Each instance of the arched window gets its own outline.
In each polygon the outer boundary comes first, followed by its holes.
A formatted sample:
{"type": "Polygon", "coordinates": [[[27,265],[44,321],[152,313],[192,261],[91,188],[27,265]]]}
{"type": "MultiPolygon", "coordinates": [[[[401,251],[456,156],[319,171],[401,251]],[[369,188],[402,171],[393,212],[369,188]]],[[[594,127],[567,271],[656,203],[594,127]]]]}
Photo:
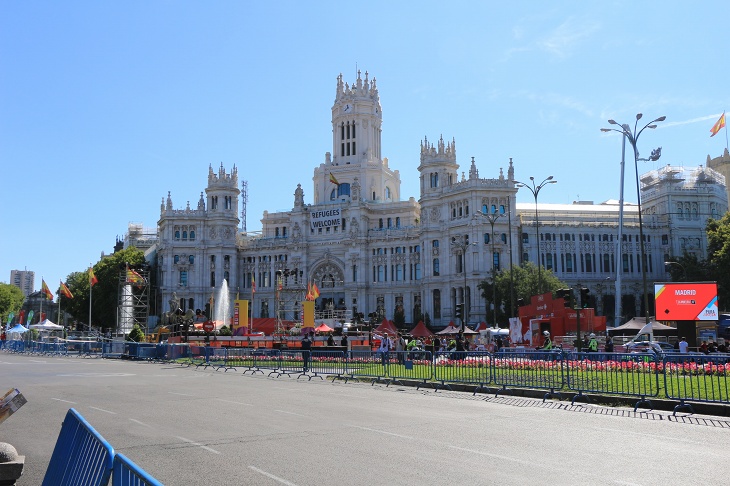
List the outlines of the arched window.
{"type": "Polygon", "coordinates": [[[340,196],[349,196],[350,194],[350,187],[351,187],[349,183],[341,183],[337,188],[337,195],[340,196]]]}
{"type": "Polygon", "coordinates": [[[185,230],[183,230],[182,234],[182,238],[183,240],[187,240],[188,238],[188,232],[185,230]]]}
{"type": "Polygon", "coordinates": [[[434,258],[433,261],[433,274],[434,276],[438,276],[440,275],[440,271],[439,260],[438,258],[434,258]]]}
{"type": "Polygon", "coordinates": [[[388,200],[392,198],[392,195],[391,190],[387,185],[385,188],[385,199],[388,200]]]}
{"type": "Polygon", "coordinates": [[[489,244],[490,242],[490,234],[488,233],[484,233],[484,244],[489,244]]]}
{"type": "Polygon", "coordinates": [[[190,240],[195,240],[195,232],[192,228],[190,231],[190,240]]]}
{"type": "Polygon", "coordinates": [[[174,262],[175,264],[179,263],[180,258],[179,255],[174,255],[174,262]]]}
{"type": "Polygon", "coordinates": [[[434,248],[438,248],[439,246],[439,240],[433,240],[432,243],[432,247],[434,248]]]}
{"type": "Polygon", "coordinates": [[[194,264],[195,257],[193,256],[195,255],[189,255],[189,262],[190,264],[194,264]]]}
{"type": "Polygon", "coordinates": [[[178,240],[180,239],[180,231],[178,230],[176,230],[174,236],[175,239],[178,240]]]}
{"type": "Polygon", "coordinates": [[[336,191],[336,189],[333,189],[331,192],[330,196],[330,200],[336,200],[337,196],[336,191]]]}

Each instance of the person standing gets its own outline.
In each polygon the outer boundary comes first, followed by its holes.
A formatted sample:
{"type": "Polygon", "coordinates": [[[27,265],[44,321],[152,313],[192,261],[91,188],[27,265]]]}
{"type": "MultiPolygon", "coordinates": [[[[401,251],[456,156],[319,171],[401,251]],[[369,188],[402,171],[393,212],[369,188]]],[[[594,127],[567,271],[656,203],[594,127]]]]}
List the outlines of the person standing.
{"type": "Polygon", "coordinates": [[[597,352],[598,350],[598,343],[596,337],[594,333],[590,333],[589,340],[588,344],[587,349],[589,352],[597,352]]]}
{"type": "Polygon", "coordinates": [[[309,333],[306,333],[303,338],[301,342],[302,355],[303,361],[303,371],[306,372],[309,370],[309,365],[311,350],[311,345],[312,343],[309,337],[309,333]]]}
{"type": "Polygon", "coordinates": [[[380,345],[377,351],[381,358],[381,363],[384,368],[386,366],[389,359],[389,352],[392,348],[392,344],[390,338],[386,332],[381,339],[380,345]]]}
{"type": "Polygon", "coordinates": [[[495,351],[498,352],[500,351],[503,346],[503,342],[501,336],[498,335],[495,342],[495,351]]]}
{"type": "Polygon", "coordinates": [[[2,349],[5,347],[7,335],[6,337],[6,331],[5,333],[4,329],[0,335],[0,349],[2,349]]]}
{"type": "Polygon", "coordinates": [[[347,353],[348,349],[348,341],[347,334],[343,334],[340,345],[343,347],[344,347],[344,352],[347,353]]]}
{"type": "Polygon", "coordinates": [[[679,352],[685,355],[688,351],[688,344],[685,337],[682,337],[679,343],[679,352]]]}
{"type": "Polygon", "coordinates": [[[552,342],[550,336],[550,332],[546,330],[542,332],[544,336],[545,337],[543,345],[541,349],[547,351],[552,350],[552,342]]]}

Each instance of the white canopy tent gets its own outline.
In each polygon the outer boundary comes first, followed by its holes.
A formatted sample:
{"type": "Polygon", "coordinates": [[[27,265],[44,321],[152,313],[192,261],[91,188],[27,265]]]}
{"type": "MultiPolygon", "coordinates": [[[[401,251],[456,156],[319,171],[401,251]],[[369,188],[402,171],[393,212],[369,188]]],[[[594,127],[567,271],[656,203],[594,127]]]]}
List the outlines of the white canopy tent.
{"type": "Polygon", "coordinates": [[[31,329],[43,330],[48,331],[55,331],[62,330],[63,326],[58,325],[47,319],[40,323],[31,325],[28,327],[31,329]]]}

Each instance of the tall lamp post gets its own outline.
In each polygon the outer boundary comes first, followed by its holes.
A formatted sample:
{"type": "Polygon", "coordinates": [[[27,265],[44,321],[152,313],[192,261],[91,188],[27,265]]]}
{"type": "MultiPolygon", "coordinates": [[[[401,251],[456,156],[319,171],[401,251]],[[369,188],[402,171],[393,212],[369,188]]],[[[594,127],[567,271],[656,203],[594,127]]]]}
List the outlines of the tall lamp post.
{"type": "Polygon", "coordinates": [[[466,252],[469,246],[468,237],[463,236],[452,238],[452,247],[457,250],[458,250],[461,256],[462,264],[462,270],[464,277],[464,285],[462,297],[463,311],[463,316],[461,326],[462,333],[464,331],[465,323],[468,322],[467,286],[466,259],[466,252]]]}
{"type": "MultiPolygon", "coordinates": [[[[655,161],[659,159],[661,155],[661,147],[652,151],[650,158],[640,158],[637,146],[638,139],[643,131],[647,128],[654,129],[658,126],[654,123],[660,122],[665,120],[667,116],[662,116],[653,120],[645,125],[637,131],[639,121],[643,115],[637,113],[633,132],[628,124],[620,124],[612,119],[607,120],[609,124],[621,127],[621,129],[611,128],[601,128],[602,132],[614,131],[622,134],[625,142],[627,140],[632,146],[634,154],[639,223],[642,278],[642,285],[645,323],[649,324],[649,311],[646,267],[648,262],[648,258],[646,254],[643,228],[641,202],[640,184],[638,168],[638,161],[655,161]]],[[[623,160],[622,163],[622,174],[621,178],[623,187],[623,160]]],[[[619,289],[618,289],[616,298],[620,300],[619,289]]],[[[617,268],[622,263],[617,261],[617,268]]],[[[617,244],[621,246],[621,238],[617,244]]]]}
{"type": "Polygon", "coordinates": [[[491,227],[490,238],[492,249],[492,298],[494,325],[495,327],[499,327],[497,320],[496,284],[495,246],[494,229],[495,222],[504,215],[499,213],[495,209],[493,212],[486,214],[481,211],[476,212],[486,218],[491,227]]]}
{"type": "Polygon", "coordinates": [[[535,206],[536,228],[537,261],[538,267],[538,294],[542,293],[541,262],[541,255],[539,239],[539,231],[538,200],[538,195],[540,191],[545,185],[557,183],[557,182],[552,175],[545,179],[540,183],[536,185],[534,177],[530,176],[530,185],[515,180],[515,185],[519,188],[524,187],[530,190],[534,196],[535,206]]]}

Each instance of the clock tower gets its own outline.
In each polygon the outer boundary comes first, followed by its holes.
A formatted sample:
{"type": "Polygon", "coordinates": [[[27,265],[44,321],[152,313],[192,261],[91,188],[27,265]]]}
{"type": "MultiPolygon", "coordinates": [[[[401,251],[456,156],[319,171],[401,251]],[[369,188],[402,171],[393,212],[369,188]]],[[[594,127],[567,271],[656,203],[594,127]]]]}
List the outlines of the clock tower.
{"type": "Polygon", "coordinates": [[[351,85],[343,81],[342,73],[337,77],[336,96],[332,109],[332,151],[325,154],[325,162],[315,169],[313,178],[315,203],[324,203],[335,200],[348,200],[351,195],[351,186],[357,178],[363,200],[382,201],[398,201],[400,192],[400,179],[398,171],[391,171],[388,167],[388,160],[381,155],[382,110],[375,78],[371,82],[367,71],[363,80],[359,70],[356,81],[351,85]]]}

